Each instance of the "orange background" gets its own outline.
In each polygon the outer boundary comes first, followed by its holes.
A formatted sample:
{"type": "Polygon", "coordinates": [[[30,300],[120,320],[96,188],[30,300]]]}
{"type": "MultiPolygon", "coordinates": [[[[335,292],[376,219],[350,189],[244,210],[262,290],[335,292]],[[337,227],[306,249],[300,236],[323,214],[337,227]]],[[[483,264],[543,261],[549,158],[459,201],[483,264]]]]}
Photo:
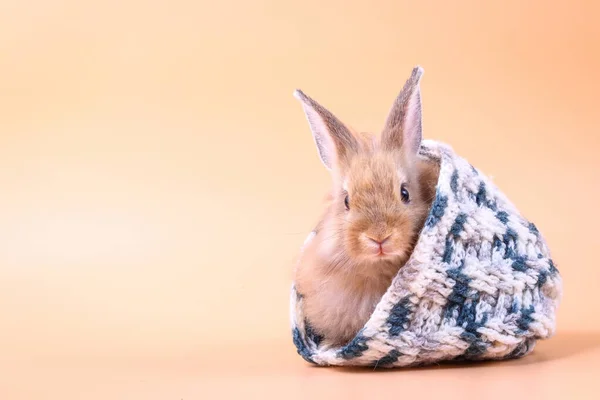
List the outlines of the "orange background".
{"type": "MultiPolygon", "coordinates": [[[[558,313],[558,345],[580,340],[584,332],[600,330],[597,253],[600,248],[598,94],[600,90],[600,6],[594,1],[415,2],[411,1],[149,1],[34,1],[0,2],[0,365],[7,369],[0,379],[0,398],[93,398],[87,388],[107,389],[97,398],[179,398],[179,392],[133,385],[125,397],[116,394],[127,382],[105,386],[90,373],[73,379],[63,368],[79,372],[79,366],[153,365],[158,371],[186,360],[190,379],[200,379],[220,364],[226,377],[228,365],[251,365],[255,374],[269,376],[282,368],[290,374],[306,374],[307,366],[295,353],[289,331],[288,298],[292,264],[300,245],[318,217],[330,177],[320,162],[299,103],[291,95],[299,87],[356,129],[379,131],[391,103],[415,64],[423,65],[422,93],[425,137],[444,141],[494,179],[528,218],[535,222],[548,241],[564,281],[564,298],[558,313]]],[[[196,398],[204,390],[193,385],[187,393],[196,398]]],[[[299,392],[297,380],[281,396],[299,392]]],[[[256,381],[241,380],[249,389],[256,381]]],[[[585,340],[598,345],[594,335],[585,340]]]]}

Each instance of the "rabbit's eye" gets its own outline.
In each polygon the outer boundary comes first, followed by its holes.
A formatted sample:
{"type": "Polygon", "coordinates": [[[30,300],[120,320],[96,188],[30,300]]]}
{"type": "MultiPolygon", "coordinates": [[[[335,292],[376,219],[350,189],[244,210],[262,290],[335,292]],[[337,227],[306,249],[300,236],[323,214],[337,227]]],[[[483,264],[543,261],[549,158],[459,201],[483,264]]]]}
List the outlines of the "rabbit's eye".
{"type": "Polygon", "coordinates": [[[344,201],[345,206],[346,210],[349,210],[350,206],[349,208],[349,197],[350,196],[346,195],[344,201]]]}
{"type": "Polygon", "coordinates": [[[402,184],[401,189],[401,196],[402,200],[404,203],[408,203],[410,200],[410,196],[405,184],[402,184]]]}

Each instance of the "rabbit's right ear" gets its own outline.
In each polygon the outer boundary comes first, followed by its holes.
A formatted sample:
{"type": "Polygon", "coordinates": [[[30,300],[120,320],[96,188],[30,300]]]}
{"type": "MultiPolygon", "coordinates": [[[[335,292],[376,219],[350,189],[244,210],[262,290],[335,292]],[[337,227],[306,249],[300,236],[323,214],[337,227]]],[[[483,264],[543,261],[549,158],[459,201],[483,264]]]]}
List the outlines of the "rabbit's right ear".
{"type": "Polygon", "coordinates": [[[382,134],[382,141],[388,147],[394,149],[402,149],[411,156],[417,154],[419,148],[422,140],[422,118],[420,88],[419,86],[423,73],[423,68],[416,66],[397,97],[388,115],[382,134]]]}
{"type": "Polygon", "coordinates": [[[348,128],[329,111],[300,90],[294,90],[294,97],[302,103],[303,109],[309,124],[321,161],[329,171],[338,163],[338,167],[348,161],[349,154],[358,150],[358,142],[348,128]]]}

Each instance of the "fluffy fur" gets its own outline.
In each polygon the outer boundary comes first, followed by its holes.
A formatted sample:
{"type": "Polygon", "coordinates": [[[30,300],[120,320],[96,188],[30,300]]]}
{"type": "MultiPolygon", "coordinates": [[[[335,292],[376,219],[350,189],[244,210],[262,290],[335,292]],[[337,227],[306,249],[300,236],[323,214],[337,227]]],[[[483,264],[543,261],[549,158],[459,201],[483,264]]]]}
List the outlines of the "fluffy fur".
{"type": "Polygon", "coordinates": [[[419,85],[422,70],[417,67],[401,91],[390,111],[383,131],[379,137],[369,134],[356,134],[322,106],[301,92],[297,92],[297,97],[302,101],[322,162],[332,173],[332,188],[322,217],[315,231],[316,235],[303,251],[295,277],[297,287],[305,296],[305,312],[315,331],[324,336],[326,343],[340,345],[350,340],[366,322],[398,271],[410,255],[433,199],[437,180],[438,165],[416,157],[421,141],[421,111],[419,85]],[[409,197],[403,198],[403,190],[409,197]]]}

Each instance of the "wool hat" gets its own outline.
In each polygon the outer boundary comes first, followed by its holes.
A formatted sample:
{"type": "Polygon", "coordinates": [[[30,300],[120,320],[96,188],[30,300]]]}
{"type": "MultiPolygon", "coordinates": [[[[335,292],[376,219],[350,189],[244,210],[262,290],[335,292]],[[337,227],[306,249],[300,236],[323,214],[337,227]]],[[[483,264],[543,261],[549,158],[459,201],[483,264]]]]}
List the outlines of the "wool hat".
{"type": "MultiPolygon", "coordinates": [[[[522,357],[532,351],[537,340],[550,338],[555,333],[555,316],[562,294],[562,279],[552,260],[546,241],[533,223],[524,218],[517,209],[489,179],[446,144],[424,139],[418,155],[440,164],[440,172],[434,200],[411,256],[395,277],[365,325],[349,343],[339,347],[326,347],[303,314],[303,296],[292,283],[290,302],[293,341],[299,354],[308,362],[322,366],[408,367],[451,361],[498,360],[522,357]]],[[[312,231],[307,242],[315,235],[312,231]]]]}

